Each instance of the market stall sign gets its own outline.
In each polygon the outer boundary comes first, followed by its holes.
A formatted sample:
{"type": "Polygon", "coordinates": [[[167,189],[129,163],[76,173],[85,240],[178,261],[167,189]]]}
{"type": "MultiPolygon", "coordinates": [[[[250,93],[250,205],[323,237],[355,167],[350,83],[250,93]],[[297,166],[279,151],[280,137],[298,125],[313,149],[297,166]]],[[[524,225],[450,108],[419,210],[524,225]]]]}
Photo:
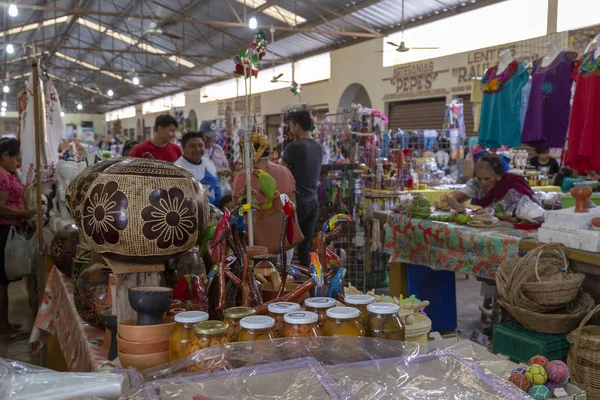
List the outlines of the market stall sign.
{"type": "MultiPolygon", "coordinates": [[[[435,82],[440,74],[446,73],[450,70],[435,70],[435,66],[434,61],[427,61],[411,64],[398,66],[394,68],[393,76],[383,80],[389,80],[391,85],[395,87],[395,93],[386,95],[384,99],[388,100],[425,94],[436,94],[441,91],[433,88],[435,82]]],[[[441,90],[442,94],[445,91],[441,90]]]]}

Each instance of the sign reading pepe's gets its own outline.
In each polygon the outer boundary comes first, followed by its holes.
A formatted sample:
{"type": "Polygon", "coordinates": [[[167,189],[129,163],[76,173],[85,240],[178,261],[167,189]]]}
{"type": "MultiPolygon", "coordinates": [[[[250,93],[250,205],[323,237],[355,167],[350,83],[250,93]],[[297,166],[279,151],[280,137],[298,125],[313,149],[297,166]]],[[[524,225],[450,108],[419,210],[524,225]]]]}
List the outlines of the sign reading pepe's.
{"type": "Polygon", "coordinates": [[[435,81],[437,78],[440,71],[434,71],[434,61],[428,61],[421,63],[398,66],[394,68],[393,76],[390,80],[390,83],[396,87],[396,93],[421,92],[431,90],[435,81]]]}

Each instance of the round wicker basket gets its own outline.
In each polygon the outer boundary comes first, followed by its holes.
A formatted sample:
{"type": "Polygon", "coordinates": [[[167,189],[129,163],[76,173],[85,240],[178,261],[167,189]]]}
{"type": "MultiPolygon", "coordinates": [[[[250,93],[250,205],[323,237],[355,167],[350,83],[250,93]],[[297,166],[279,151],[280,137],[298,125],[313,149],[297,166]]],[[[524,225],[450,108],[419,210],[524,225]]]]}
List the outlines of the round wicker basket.
{"type": "Polygon", "coordinates": [[[431,320],[427,317],[423,315],[418,313],[414,313],[410,311],[401,311],[400,316],[404,324],[405,328],[405,341],[408,342],[423,344],[428,344],[428,335],[431,330],[431,320]],[[414,323],[410,325],[406,323],[406,317],[411,314],[414,318],[414,323]]]}
{"type": "Polygon", "coordinates": [[[570,333],[567,338],[571,343],[567,362],[572,379],[584,390],[585,390],[590,398],[600,398],[600,326],[594,325],[586,325],[589,321],[600,309],[600,305],[598,305],[586,315],[579,325],[579,327],[570,333]]]}

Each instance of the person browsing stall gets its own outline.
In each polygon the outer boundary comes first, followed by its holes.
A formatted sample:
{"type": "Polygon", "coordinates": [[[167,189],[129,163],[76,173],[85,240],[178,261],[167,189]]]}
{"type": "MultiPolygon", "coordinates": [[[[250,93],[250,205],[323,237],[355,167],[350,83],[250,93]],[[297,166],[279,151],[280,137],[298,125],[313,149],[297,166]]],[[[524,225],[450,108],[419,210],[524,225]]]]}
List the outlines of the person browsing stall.
{"type": "Polygon", "coordinates": [[[20,163],[20,142],[13,138],[5,138],[0,140],[0,340],[14,339],[28,333],[18,331],[18,326],[9,324],[8,313],[8,286],[10,282],[6,274],[5,255],[5,249],[12,226],[24,224],[26,220],[36,215],[36,210],[26,210],[24,198],[24,188],[15,173],[20,163]]]}
{"type": "Polygon", "coordinates": [[[123,157],[128,157],[134,148],[138,145],[139,145],[139,141],[135,140],[130,140],[126,142],[123,147],[122,154],[123,157]]]}
{"type": "Polygon", "coordinates": [[[567,167],[562,167],[556,175],[553,181],[553,185],[561,187],[561,191],[567,193],[573,188],[575,183],[585,182],[587,180],[584,178],[579,176],[578,171],[574,169],[567,167]]]}
{"type": "Polygon", "coordinates": [[[178,126],[176,119],[170,115],[159,115],[155,121],[155,136],[151,139],[134,147],[129,154],[130,157],[143,157],[145,153],[149,153],[157,160],[161,160],[170,162],[174,162],[180,158],[182,154],[181,148],[176,144],[172,143],[178,126]]]}
{"type": "Polygon", "coordinates": [[[552,176],[558,173],[560,168],[559,164],[555,158],[550,157],[548,148],[535,148],[536,156],[533,156],[530,160],[530,165],[536,168],[536,170],[543,174],[552,176]]]}
{"type": "Polygon", "coordinates": [[[487,154],[480,157],[475,164],[475,177],[469,180],[465,187],[451,194],[449,198],[449,205],[458,212],[466,212],[464,203],[471,199],[473,204],[484,208],[493,206],[504,199],[509,193],[513,191],[523,196],[527,196],[535,201],[534,193],[523,177],[510,173],[506,173],[506,167],[501,158],[495,155],[487,154]]]}
{"type": "Polygon", "coordinates": [[[309,111],[296,111],[289,114],[289,124],[290,130],[295,140],[286,146],[282,159],[282,165],[289,167],[296,182],[296,201],[298,222],[304,237],[303,241],[298,247],[298,256],[300,264],[306,267],[310,266],[310,254],[319,212],[319,204],[317,194],[317,190],[323,155],[321,145],[310,137],[310,132],[312,124],[312,119],[309,111]]]}
{"type": "Polygon", "coordinates": [[[209,201],[212,205],[219,206],[221,201],[222,194],[217,175],[217,169],[210,159],[205,154],[205,145],[202,137],[202,133],[198,132],[187,132],[182,139],[182,144],[183,154],[175,163],[191,172],[198,181],[202,183],[207,193],[209,201]]]}

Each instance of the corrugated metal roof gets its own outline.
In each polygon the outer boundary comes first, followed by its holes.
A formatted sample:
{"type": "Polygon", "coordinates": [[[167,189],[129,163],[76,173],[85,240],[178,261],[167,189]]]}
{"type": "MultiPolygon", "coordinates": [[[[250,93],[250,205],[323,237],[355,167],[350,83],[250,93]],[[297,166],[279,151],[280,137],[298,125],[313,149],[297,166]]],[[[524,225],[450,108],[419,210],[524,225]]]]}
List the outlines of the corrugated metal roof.
{"type": "MultiPolygon", "coordinates": [[[[34,10],[21,3],[18,18],[9,17],[6,8],[0,8],[0,21],[7,21],[0,31],[72,14],[76,3],[85,11],[80,17],[135,39],[138,43],[127,43],[74,22],[64,40],[60,40],[71,19],[36,29],[11,34],[0,41],[14,44],[18,50],[11,55],[0,52],[0,72],[14,76],[28,72],[30,64],[19,44],[35,42],[40,51],[50,51],[45,62],[57,77],[106,92],[110,88],[116,92],[113,99],[95,95],[62,81],[56,83],[65,92],[64,101],[67,110],[73,109],[76,102],[83,102],[86,111],[103,111],[147,100],[151,97],[188,89],[229,77],[234,68],[231,57],[250,42],[253,33],[246,27],[211,27],[202,21],[238,22],[255,15],[262,26],[283,26],[281,20],[247,7],[245,15],[243,4],[236,0],[151,0],[142,2],[129,0],[58,0],[51,2],[43,0],[30,0],[27,5],[39,5],[42,9],[34,10]],[[139,75],[143,85],[137,87],[80,65],[86,63],[128,79],[139,75]],[[169,60],[172,55],[176,55],[196,65],[191,69],[169,60]],[[163,52],[169,55],[143,54],[145,46],[152,46],[154,52],[163,52]],[[55,50],[79,62],[55,56],[55,50]],[[191,17],[201,21],[190,23],[191,17]],[[187,19],[187,24],[176,19],[187,19]],[[232,11],[230,5],[236,10],[237,16],[232,11]]],[[[288,59],[347,45],[365,38],[324,34],[324,30],[338,30],[350,33],[368,33],[370,29],[383,33],[399,29],[402,17],[402,0],[265,0],[280,8],[296,14],[308,21],[298,27],[321,31],[275,31],[275,42],[269,44],[269,57],[288,59]]],[[[455,7],[471,6],[471,0],[405,0],[405,17],[407,24],[430,16],[439,18],[453,15],[455,7]]],[[[9,99],[9,111],[16,107],[15,89],[9,99]]],[[[477,0],[479,6],[503,0],[477,0]]],[[[267,27],[268,42],[272,39],[267,27]]]]}

